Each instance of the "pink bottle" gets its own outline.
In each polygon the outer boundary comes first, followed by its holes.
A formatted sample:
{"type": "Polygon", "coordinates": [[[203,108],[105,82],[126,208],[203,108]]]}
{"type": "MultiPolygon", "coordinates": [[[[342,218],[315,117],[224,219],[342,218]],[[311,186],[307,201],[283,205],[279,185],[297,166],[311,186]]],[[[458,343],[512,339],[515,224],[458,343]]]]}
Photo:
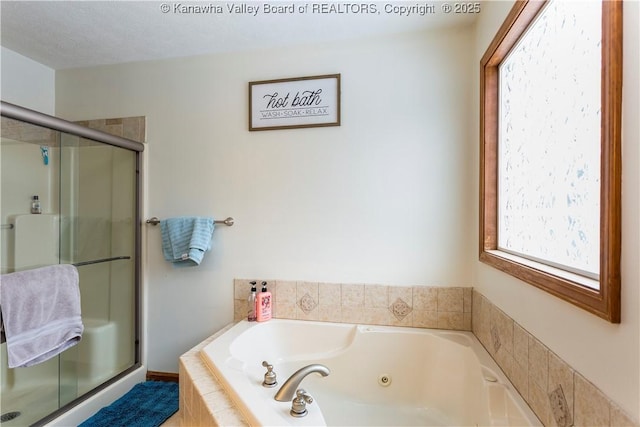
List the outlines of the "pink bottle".
{"type": "Polygon", "coordinates": [[[271,293],[267,291],[267,282],[263,281],[262,284],[262,288],[261,292],[257,294],[256,303],[257,321],[260,322],[270,320],[272,316],[272,302],[271,293]]]}

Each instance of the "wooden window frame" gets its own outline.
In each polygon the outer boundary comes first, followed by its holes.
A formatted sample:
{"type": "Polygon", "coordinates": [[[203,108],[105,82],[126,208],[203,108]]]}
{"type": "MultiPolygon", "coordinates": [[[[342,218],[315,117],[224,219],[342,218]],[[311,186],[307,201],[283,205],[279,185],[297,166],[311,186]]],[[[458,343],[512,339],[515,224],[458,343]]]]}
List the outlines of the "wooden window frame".
{"type": "Polygon", "coordinates": [[[479,260],[607,320],[612,323],[620,323],[621,287],[620,261],[621,255],[621,134],[622,94],[622,0],[602,1],[602,8],[601,133],[600,241],[600,258],[599,289],[588,288],[581,279],[549,270],[498,250],[498,112],[499,65],[543,8],[547,1],[516,1],[516,2],[482,58],[480,70],[480,203],[479,260]]]}

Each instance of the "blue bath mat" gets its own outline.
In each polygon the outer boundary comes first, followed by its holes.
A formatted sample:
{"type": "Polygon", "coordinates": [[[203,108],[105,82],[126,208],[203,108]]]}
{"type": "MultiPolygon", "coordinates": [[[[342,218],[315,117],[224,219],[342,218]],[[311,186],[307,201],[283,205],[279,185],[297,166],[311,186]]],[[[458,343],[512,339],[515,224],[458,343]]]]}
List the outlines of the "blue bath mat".
{"type": "Polygon", "coordinates": [[[158,427],[178,410],[179,401],[178,390],[178,383],[173,382],[147,381],[136,385],[128,392],[109,406],[103,408],[90,418],[81,423],[79,427],[158,427]]]}

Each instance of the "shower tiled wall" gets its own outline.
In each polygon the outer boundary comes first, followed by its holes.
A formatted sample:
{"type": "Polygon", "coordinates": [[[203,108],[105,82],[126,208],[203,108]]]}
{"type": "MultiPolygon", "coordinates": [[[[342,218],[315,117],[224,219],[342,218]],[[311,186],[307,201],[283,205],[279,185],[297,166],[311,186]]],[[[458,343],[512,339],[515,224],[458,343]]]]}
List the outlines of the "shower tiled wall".
{"type": "Polygon", "coordinates": [[[140,142],[145,142],[146,136],[146,117],[142,116],[138,116],[134,117],[114,118],[79,121],[75,123],[89,128],[94,129],[117,136],[140,142]]]}
{"type": "Polygon", "coordinates": [[[472,309],[472,331],[498,364],[541,421],[547,426],[638,426],[618,406],[596,387],[516,322],[489,301],[486,297],[474,290],[472,309]]]}
{"type": "Polygon", "coordinates": [[[5,138],[23,142],[54,147],[59,145],[56,131],[46,128],[37,126],[17,120],[11,119],[3,116],[1,122],[0,134],[5,138]]]}
{"type": "MultiPolygon", "coordinates": [[[[267,280],[268,287],[273,299],[273,317],[279,318],[349,323],[361,323],[394,326],[432,328],[471,331],[471,306],[472,287],[434,287],[424,286],[402,287],[371,284],[344,284],[295,281],[267,280]]],[[[234,284],[234,321],[243,320],[247,315],[247,300],[250,290],[249,279],[235,279],[234,284]]],[[[261,281],[257,281],[259,289],[261,281]]]]}

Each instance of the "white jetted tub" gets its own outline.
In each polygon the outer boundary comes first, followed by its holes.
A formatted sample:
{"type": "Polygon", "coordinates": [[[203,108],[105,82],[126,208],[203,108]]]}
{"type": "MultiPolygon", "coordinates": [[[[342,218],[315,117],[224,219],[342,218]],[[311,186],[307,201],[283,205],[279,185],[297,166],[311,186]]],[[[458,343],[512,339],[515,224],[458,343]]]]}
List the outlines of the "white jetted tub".
{"type": "Polygon", "coordinates": [[[239,322],[204,348],[201,355],[252,426],[279,426],[493,426],[537,426],[542,425],[472,333],[464,332],[274,319],[264,323],[239,322]],[[332,372],[326,378],[314,372],[303,379],[299,388],[304,388],[314,401],[307,405],[308,415],[302,419],[290,416],[291,402],[274,401],[274,395],[291,374],[304,366],[317,363],[324,365],[332,372]],[[278,383],[273,389],[262,386],[266,370],[262,365],[263,360],[274,366],[278,383]]]}

